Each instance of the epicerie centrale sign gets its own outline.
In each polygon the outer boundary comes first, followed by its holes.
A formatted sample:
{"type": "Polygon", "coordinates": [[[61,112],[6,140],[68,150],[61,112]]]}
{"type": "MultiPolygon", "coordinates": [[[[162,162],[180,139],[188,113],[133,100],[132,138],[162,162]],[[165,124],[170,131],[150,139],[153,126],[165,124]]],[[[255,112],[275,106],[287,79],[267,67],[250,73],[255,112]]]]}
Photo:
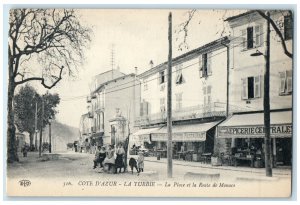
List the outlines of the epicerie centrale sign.
{"type": "MultiPolygon", "coordinates": [[[[261,126],[229,126],[231,127],[222,126],[218,127],[219,137],[225,136],[229,136],[250,137],[248,136],[257,137],[264,137],[265,131],[265,130],[264,126],[260,125],[261,126]]],[[[292,125],[290,124],[286,124],[282,125],[271,125],[270,130],[271,137],[291,137],[292,133],[292,125]]]]}

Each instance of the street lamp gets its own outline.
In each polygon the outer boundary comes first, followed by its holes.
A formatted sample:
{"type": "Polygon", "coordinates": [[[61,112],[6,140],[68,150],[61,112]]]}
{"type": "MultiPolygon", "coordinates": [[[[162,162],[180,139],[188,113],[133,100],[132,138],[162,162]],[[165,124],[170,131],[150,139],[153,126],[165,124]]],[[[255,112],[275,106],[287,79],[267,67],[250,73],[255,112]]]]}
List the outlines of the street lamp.
{"type": "MultiPolygon", "coordinates": [[[[251,56],[264,56],[265,62],[264,83],[264,97],[263,101],[264,109],[264,117],[265,137],[264,139],[265,143],[265,162],[266,176],[271,177],[272,177],[272,163],[271,146],[270,125],[270,93],[269,89],[270,79],[270,21],[268,18],[267,22],[266,39],[266,41],[265,54],[257,50],[256,51],[255,53],[251,54],[251,56]]],[[[267,10],[266,14],[270,19],[270,14],[267,10]]]]}
{"type": "Polygon", "coordinates": [[[52,117],[50,117],[49,120],[49,152],[50,154],[52,150],[51,137],[51,127],[52,117]]]}

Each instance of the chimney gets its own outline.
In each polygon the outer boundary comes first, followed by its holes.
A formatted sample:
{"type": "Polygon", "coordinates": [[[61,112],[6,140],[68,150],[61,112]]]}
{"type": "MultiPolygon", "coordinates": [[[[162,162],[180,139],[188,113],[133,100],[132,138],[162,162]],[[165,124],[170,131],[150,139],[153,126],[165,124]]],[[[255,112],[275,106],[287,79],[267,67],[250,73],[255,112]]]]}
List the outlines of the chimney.
{"type": "Polygon", "coordinates": [[[138,69],[139,68],[135,67],[135,75],[138,75],[138,69]]]}
{"type": "Polygon", "coordinates": [[[153,68],[154,64],[152,60],[150,60],[149,65],[150,63],[150,68],[153,68]]]}

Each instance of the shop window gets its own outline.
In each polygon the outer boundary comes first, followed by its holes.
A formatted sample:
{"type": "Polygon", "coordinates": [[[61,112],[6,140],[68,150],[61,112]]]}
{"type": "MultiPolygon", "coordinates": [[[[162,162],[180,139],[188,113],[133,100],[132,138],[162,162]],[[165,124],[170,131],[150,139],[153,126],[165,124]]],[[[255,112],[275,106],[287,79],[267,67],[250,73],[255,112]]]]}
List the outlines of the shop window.
{"type": "Polygon", "coordinates": [[[184,82],[182,72],[182,64],[180,64],[175,67],[176,71],[176,76],[175,83],[178,85],[182,84],[184,82]]]}
{"type": "Polygon", "coordinates": [[[164,71],[160,71],[159,74],[159,84],[161,84],[165,83],[165,72],[164,71]]]}
{"type": "Polygon", "coordinates": [[[253,48],[258,47],[263,45],[263,26],[261,25],[257,25],[253,27],[249,27],[246,29],[241,30],[243,42],[242,43],[242,50],[252,49],[253,48]]]}
{"type": "Polygon", "coordinates": [[[211,59],[212,57],[211,53],[204,53],[206,54],[202,54],[199,58],[199,72],[200,78],[204,77],[208,77],[208,76],[212,75],[211,63],[211,59]]]}
{"type": "Polygon", "coordinates": [[[291,70],[287,70],[289,71],[281,72],[279,73],[280,79],[280,95],[290,95],[292,92],[292,72],[291,70]]]}
{"type": "Polygon", "coordinates": [[[243,78],[242,81],[242,99],[248,99],[259,98],[261,95],[261,77],[259,76],[256,76],[254,77],[243,78]]]}
{"type": "Polygon", "coordinates": [[[180,110],[182,107],[182,93],[177,93],[176,96],[176,110],[180,110]]]}
{"type": "Polygon", "coordinates": [[[293,33],[293,23],[291,15],[286,15],[288,16],[284,16],[284,36],[285,40],[287,40],[292,39],[293,33]]]}

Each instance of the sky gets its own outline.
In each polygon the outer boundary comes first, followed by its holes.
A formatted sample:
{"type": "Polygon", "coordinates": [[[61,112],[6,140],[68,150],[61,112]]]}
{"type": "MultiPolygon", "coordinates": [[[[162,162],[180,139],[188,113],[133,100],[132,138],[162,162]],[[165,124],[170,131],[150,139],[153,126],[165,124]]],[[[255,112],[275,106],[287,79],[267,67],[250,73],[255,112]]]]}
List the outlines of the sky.
{"type": "MultiPolygon", "coordinates": [[[[224,26],[223,18],[240,12],[242,11],[228,11],[228,12],[212,10],[197,10],[189,26],[187,41],[189,48],[179,51],[179,45],[183,40],[183,33],[177,33],[180,26],[188,17],[187,10],[144,10],[140,9],[130,10],[121,9],[109,10],[89,9],[91,10],[78,10],[82,24],[91,27],[93,31],[92,38],[89,49],[85,50],[86,59],[76,78],[65,78],[49,92],[60,94],[61,102],[57,109],[59,112],[56,117],[57,121],[79,128],[80,116],[87,112],[87,105],[85,96],[89,95],[89,84],[93,76],[111,69],[111,58],[112,46],[114,49],[114,56],[115,68],[119,67],[121,72],[126,74],[133,73],[137,66],[139,74],[150,68],[149,63],[151,59],[154,63],[154,66],[166,61],[168,57],[168,14],[172,11],[173,49],[173,58],[190,50],[201,46],[220,37],[220,32],[224,26]]],[[[39,87],[40,92],[45,92],[45,89],[39,87]]]]}

